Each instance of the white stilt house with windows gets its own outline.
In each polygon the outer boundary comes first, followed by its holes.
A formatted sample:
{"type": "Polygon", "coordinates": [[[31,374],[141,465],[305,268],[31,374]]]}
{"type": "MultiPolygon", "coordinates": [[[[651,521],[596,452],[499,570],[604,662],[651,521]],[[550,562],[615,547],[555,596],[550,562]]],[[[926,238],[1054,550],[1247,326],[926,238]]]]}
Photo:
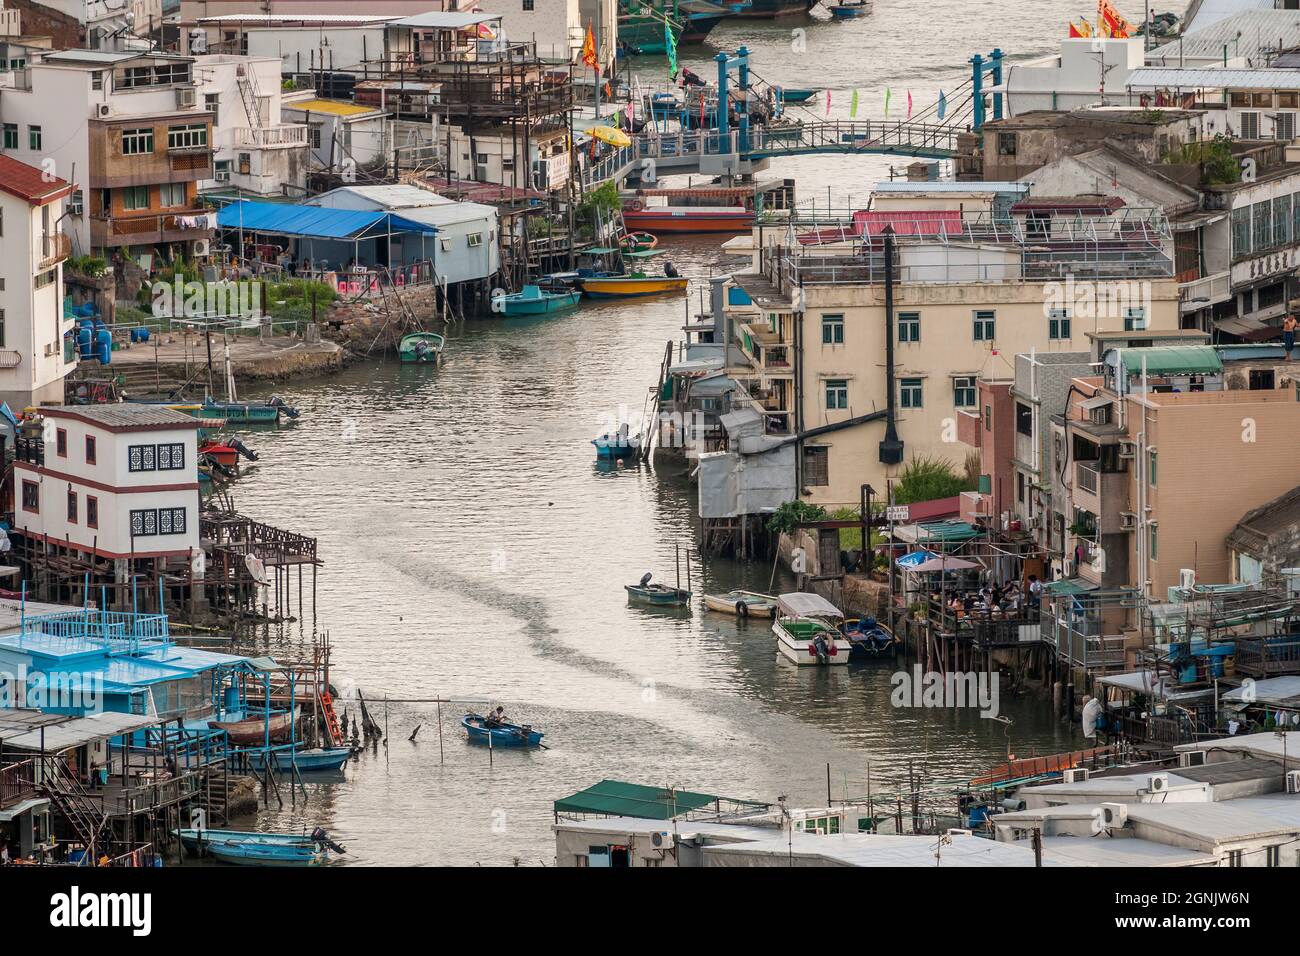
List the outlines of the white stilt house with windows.
{"type": "Polygon", "coordinates": [[[14,465],[14,532],[23,538],[24,551],[47,558],[64,557],[76,565],[98,568],[120,586],[138,576],[153,585],[164,574],[189,576],[197,563],[201,575],[196,419],[166,407],[135,404],[52,406],[39,409],[44,421],[40,440],[19,438],[14,465]]]}

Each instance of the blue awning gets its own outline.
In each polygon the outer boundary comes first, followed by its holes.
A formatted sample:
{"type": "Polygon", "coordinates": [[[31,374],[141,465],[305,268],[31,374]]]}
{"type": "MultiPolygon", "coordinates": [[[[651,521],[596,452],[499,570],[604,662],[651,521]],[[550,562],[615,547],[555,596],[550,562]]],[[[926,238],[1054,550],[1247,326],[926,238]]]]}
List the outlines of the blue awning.
{"type": "Polygon", "coordinates": [[[896,564],[903,567],[914,567],[939,556],[931,552],[923,550],[919,550],[907,554],[895,560],[896,564]]]}
{"type": "Polygon", "coordinates": [[[265,202],[239,201],[226,206],[217,213],[218,226],[280,235],[327,239],[357,239],[381,237],[390,232],[397,233],[412,232],[430,234],[437,232],[436,227],[384,212],[335,209],[307,205],[265,202]]]}

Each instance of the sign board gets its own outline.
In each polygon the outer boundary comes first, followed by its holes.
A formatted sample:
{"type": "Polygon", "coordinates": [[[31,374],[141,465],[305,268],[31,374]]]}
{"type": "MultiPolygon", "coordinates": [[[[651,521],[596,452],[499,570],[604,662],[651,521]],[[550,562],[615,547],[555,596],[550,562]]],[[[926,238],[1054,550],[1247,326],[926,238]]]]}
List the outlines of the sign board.
{"type": "Polygon", "coordinates": [[[895,505],[886,507],[886,516],[888,521],[908,521],[910,516],[910,507],[907,505],[895,505]]]}

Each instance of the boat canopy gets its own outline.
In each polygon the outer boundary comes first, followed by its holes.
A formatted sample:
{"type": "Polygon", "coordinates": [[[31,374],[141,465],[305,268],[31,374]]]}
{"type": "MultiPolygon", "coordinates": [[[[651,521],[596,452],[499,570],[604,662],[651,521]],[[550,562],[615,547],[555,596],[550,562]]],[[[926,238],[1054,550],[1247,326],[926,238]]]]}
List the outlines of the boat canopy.
{"type": "Polygon", "coordinates": [[[554,802],[554,812],[559,813],[573,813],[631,817],[645,819],[670,820],[686,812],[717,804],[721,798],[712,795],[682,790],[673,790],[606,779],[591,787],[554,802]]]}
{"type": "Polygon", "coordinates": [[[818,594],[806,592],[794,592],[781,595],[778,601],[778,607],[782,614],[795,617],[823,617],[844,618],[843,613],[833,604],[818,594]]]}

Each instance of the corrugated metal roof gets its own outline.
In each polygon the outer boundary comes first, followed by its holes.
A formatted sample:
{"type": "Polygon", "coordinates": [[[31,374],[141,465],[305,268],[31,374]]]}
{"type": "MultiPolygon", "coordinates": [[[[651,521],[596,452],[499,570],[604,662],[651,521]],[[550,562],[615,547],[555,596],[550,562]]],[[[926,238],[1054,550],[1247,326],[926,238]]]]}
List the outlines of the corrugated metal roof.
{"type": "Polygon", "coordinates": [[[975,193],[1007,193],[1018,194],[1028,192],[1030,184],[1017,182],[927,182],[883,181],[875,184],[873,191],[879,193],[925,194],[930,193],[955,193],[960,194],[975,193]]]}
{"type": "Polygon", "coordinates": [[[1205,68],[1187,69],[1152,67],[1135,70],[1130,76],[1127,84],[1130,89],[1179,89],[1188,90],[1205,88],[1300,89],[1300,69],[1215,69],[1205,68]]]}
{"type": "Polygon", "coordinates": [[[392,25],[420,29],[459,29],[501,19],[503,15],[495,13],[439,12],[433,11],[395,21],[392,25]]]}
{"type": "MultiPolygon", "coordinates": [[[[242,201],[227,205],[218,212],[218,225],[223,228],[239,228],[282,235],[342,239],[358,237],[378,226],[391,225],[393,232],[435,232],[430,225],[383,212],[335,209],[301,204],[242,201]]],[[[387,232],[386,228],[374,234],[379,235],[387,232]]]]}
{"type": "Polygon", "coordinates": [[[1118,349],[1119,359],[1128,375],[1141,375],[1144,365],[1148,375],[1192,374],[1216,374],[1222,372],[1223,366],[1217,350],[1209,346],[1157,346],[1156,347],[1118,349]]]}
{"type": "Polygon", "coordinates": [[[451,204],[455,202],[432,191],[412,185],[400,184],[352,185],[340,187],[315,197],[310,204],[324,206],[329,205],[322,200],[337,193],[346,193],[358,196],[384,207],[393,209],[451,204]]]}
{"type": "Polygon", "coordinates": [[[109,739],[154,725],[159,721],[157,717],[111,712],[103,712],[96,715],[77,718],[64,718],[61,722],[50,724],[4,739],[4,745],[9,748],[31,751],[43,750],[53,752],[81,746],[99,740],[109,739]]]}
{"type": "Polygon", "coordinates": [[[589,788],[554,802],[554,812],[559,813],[585,813],[659,820],[668,820],[685,813],[705,807],[719,800],[718,796],[681,790],[670,790],[606,779],[589,788]]]}
{"type": "Polygon", "coordinates": [[[54,417],[74,417],[110,428],[143,428],[148,427],[171,428],[196,428],[200,425],[194,417],[163,405],[125,402],[116,404],[47,406],[40,409],[41,413],[54,417]]]}
{"type": "MultiPolygon", "coordinates": [[[[1300,45],[1300,11],[1290,10],[1260,9],[1247,11],[1228,16],[1202,28],[1194,28],[1180,40],[1176,39],[1161,46],[1148,55],[1148,62],[1158,58],[1165,62],[1178,63],[1180,55],[1185,58],[1222,57],[1225,44],[1229,59],[1245,58],[1251,66],[1266,66],[1262,50],[1276,51],[1279,39],[1284,49],[1300,45]]],[[[1243,0],[1232,0],[1239,5],[1243,0]]]]}

